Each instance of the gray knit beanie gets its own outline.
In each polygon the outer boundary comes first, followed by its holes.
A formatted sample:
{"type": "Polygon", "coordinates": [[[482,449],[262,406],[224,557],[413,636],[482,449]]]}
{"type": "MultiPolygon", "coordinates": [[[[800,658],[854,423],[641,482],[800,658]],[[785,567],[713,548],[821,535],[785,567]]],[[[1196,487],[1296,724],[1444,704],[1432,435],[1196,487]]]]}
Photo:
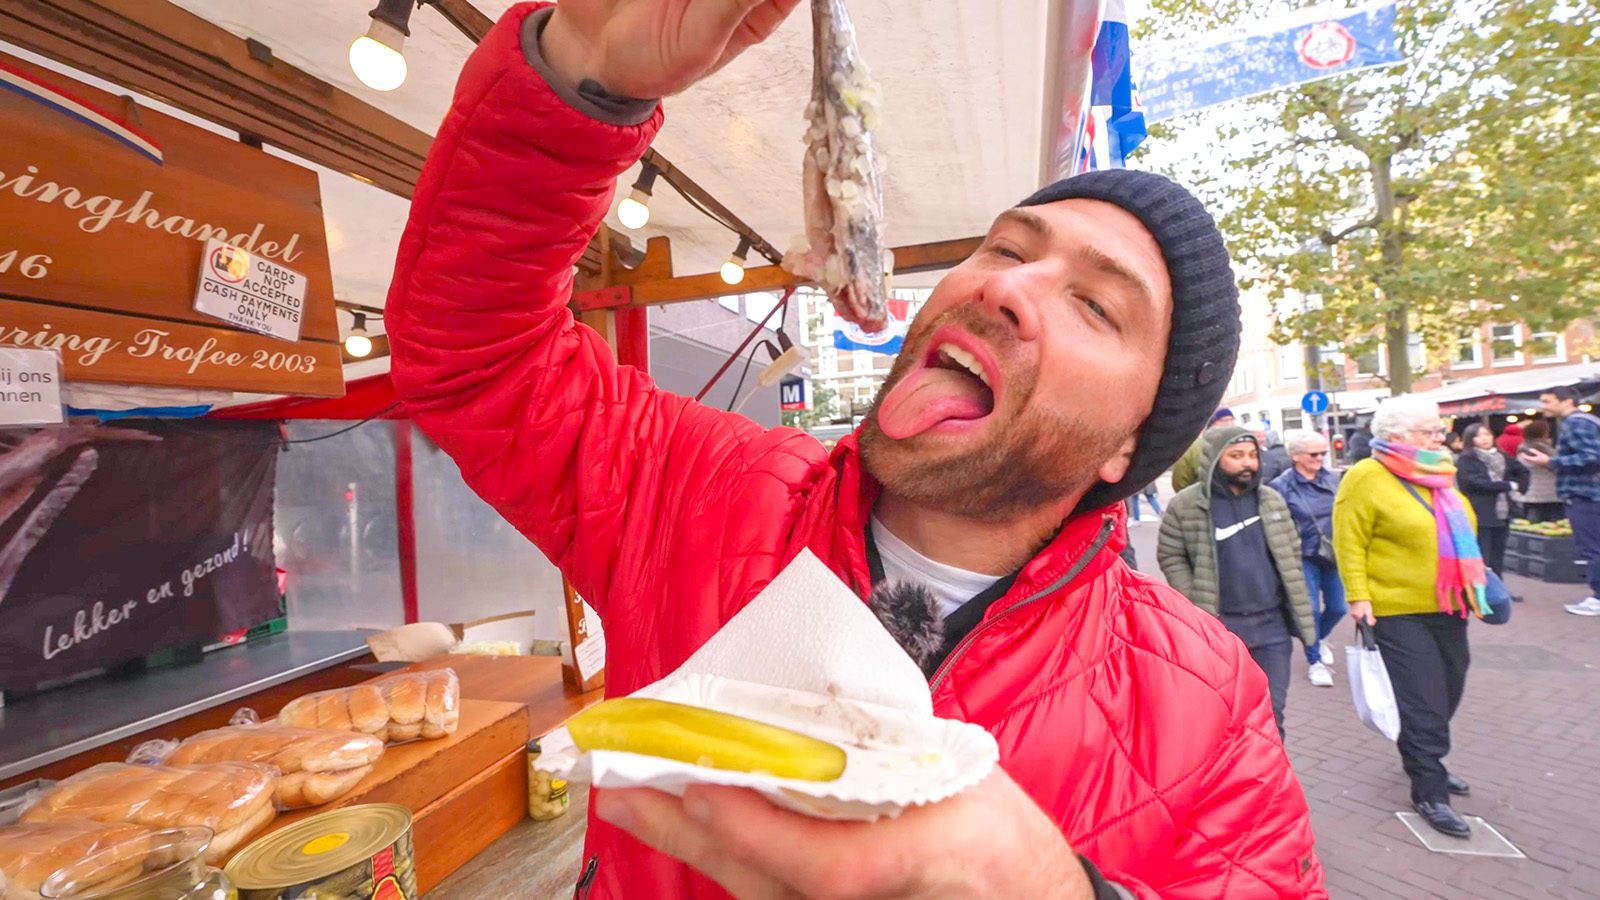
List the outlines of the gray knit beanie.
{"type": "Polygon", "coordinates": [[[1241,318],[1237,289],[1226,248],[1212,217],[1192,194],[1171,180],[1153,173],[1120,168],[1083,173],[1048,185],[1018,204],[1024,207],[1071,199],[1095,199],[1115,204],[1138,218],[1159,244],[1170,276],[1173,310],[1164,369],[1150,414],[1143,424],[1127,475],[1115,484],[1099,483],[1088,492],[1078,509],[1100,508],[1135,494],[1173,464],[1204,429],[1230,381],[1240,346],[1241,318]]]}

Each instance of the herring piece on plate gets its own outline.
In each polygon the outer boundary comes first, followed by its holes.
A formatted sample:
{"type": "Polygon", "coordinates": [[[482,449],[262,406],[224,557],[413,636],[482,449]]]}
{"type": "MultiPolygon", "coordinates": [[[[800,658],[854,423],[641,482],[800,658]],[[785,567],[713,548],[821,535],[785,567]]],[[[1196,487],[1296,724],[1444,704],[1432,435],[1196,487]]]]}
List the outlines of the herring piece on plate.
{"type": "Polygon", "coordinates": [[[736,715],[670,701],[633,697],[609,699],[575,716],[566,726],[576,746],[583,751],[612,750],[660,757],[722,770],[762,773],[808,781],[833,781],[845,772],[846,754],[842,748],[794,731],[736,715]]]}
{"type": "Polygon", "coordinates": [[[808,122],[803,170],[805,245],[786,254],[782,265],[798,276],[812,280],[828,294],[840,316],[870,332],[882,331],[887,322],[886,297],[893,256],[886,250],[882,235],[883,212],[882,187],[873,145],[873,134],[879,122],[880,98],[878,88],[857,53],[853,28],[842,0],[812,0],[814,52],[813,92],[805,114],[808,122]]]}

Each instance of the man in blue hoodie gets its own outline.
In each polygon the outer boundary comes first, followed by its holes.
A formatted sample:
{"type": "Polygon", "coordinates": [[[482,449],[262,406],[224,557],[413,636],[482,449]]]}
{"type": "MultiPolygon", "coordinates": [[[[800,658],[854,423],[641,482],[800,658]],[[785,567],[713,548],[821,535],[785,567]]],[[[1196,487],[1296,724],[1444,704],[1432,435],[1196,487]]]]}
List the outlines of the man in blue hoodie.
{"type": "Polygon", "coordinates": [[[1319,433],[1303,431],[1290,434],[1287,446],[1292,466],[1270,482],[1270,486],[1285,497],[1299,532],[1305,577],[1316,627],[1316,642],[1305,647],[1309,667],[1308,678],[1313,685],[1331,687],[1333,683],[1332,666],[1334,657],[1325,640],[1346,614],[1348,608],[1332,547],[1332,511],[1339,480],[1326,466],[1329,448],[1327,440],[1319,433]]]}

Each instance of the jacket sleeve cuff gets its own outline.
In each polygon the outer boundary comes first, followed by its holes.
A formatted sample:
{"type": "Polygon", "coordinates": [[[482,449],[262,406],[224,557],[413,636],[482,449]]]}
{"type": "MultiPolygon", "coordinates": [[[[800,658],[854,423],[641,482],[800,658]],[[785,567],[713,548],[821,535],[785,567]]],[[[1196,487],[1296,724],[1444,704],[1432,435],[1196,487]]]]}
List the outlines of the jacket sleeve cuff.
{"type": "Polygon", "coordinates": [[[533,11],[523,21],[520,38],[522,52],[531,67],[536,70],[555,93],[572,108],[600,122],[618,126],[637,126],[649,120],[659,102],[655,99],[632,98],[609,93],[596,81],[587,78],[575,87],[556,76],[543,56],[539,41],[543,28],[553,13],[554,5],[533,11]]]}
{"type": "Polygon", "coordinates": [[[1131,893],[1120,885],[1106,879],[1088,858],[1079,853],[1078,857],[1087,875],[1094,893],[1095,900],[1137,900],[1131,893]]]}

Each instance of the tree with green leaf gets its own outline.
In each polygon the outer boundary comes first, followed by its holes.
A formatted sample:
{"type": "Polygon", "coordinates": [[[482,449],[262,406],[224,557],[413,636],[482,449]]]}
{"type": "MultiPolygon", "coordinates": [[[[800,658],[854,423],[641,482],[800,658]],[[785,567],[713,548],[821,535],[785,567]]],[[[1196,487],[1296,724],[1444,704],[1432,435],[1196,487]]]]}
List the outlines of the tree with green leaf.
{"type": "MultiPolygon", "coordinates": [[[[1352,356],[1382,348],[1394,392],[1408,391],[1413,377],[1407,349],[1414,328],[1434,353],[1450,352],[1464,333],[1490,321],[1522,321],[1536,330],[1557,330],[1600,309],[1600,174],[1600,4],[1593,0],[1463,0],[1455,3],[1407,1],[1399,3],[1395,34],[1406,64],[1336,77],[1176,118],[1153,129],[1147,158],[1200,193],[1220,215],[1244,286],[1263,285],[1272,295],[1314,298],[1299,310],[1279,311],[1277,340],[1340,345],[1352,356]]],[[[1190,35],[1260,18],[1268,9],[1245,0],[1154,0],[1140,29],[1145,39],[1190,35]]],[[[1299,7],[1278,2],[1272,12],[1299,7]]]]}

